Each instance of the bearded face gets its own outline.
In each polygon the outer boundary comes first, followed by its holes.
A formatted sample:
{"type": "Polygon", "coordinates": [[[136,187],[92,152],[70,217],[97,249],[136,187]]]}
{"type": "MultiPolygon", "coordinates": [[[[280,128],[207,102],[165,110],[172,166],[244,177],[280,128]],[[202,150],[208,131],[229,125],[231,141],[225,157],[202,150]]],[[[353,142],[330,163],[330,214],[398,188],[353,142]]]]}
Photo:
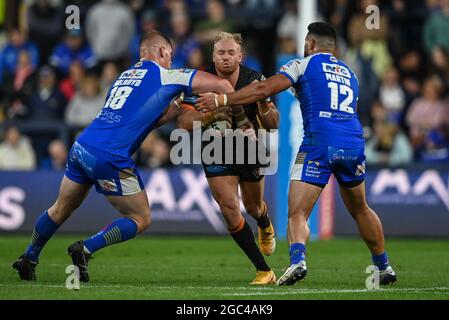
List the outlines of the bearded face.
{"type": "Polygon", "coordinates": [[[237,69],[242,60],[242,55],[241,46],[235,41],[231,39],[224,39],[215,44],[213,56],[213,61],[215,65],[216,70],[221,73],[227,75],[234,73],[237,69]]]}

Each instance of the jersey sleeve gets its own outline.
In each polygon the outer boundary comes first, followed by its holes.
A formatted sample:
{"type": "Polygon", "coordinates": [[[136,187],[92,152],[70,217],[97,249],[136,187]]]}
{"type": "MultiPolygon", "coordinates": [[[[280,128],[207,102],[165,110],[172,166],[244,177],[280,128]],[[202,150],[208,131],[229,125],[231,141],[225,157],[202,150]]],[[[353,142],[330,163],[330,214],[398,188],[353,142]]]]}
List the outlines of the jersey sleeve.
{"type": "Polygon", "coordinates": [[[190,69],[175,69],[169,70],[161,68],[161,81],[162,85],[170,85],[179,86],[183,92],[190,96],[192,92],[192,83],[195,76],[198,70],[190,69]]]}
{"type": "Polygon", "coordinates": [[[292,85],[298,82],[300,78],[304,73],[307,67],[307,66],[309,59],[305,59],[301,60],[297,59],[295,59],[288,62],[288,63],[281,67],[281,68],[277,74],[281,74],[285,76],[289,79],[292,84],[292,85]]]}
{"type": "Polygon", "coordinates": [[[191,95],[188,94],[183,96],[182,101],[181,108],[185,110],[196,110],[195,106],[196,102],[196,100],[198,97],[199,96],[191,95]]]}

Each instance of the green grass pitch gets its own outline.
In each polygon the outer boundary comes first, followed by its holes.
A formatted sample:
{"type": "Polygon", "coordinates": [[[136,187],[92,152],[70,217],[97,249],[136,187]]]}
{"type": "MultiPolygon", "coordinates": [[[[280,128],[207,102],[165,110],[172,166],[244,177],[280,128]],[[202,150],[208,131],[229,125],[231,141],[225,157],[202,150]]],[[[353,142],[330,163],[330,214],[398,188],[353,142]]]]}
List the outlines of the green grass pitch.
{"type": "MultiPolygon", "coordinates": [[[[370,263],[370,255],[360,239],[341,239],[313,242],[308,245],[308,279],[291,287],[253,287],[248,285],[255,273],[248,260],[229,237],[140,237],[127,243],[114,246],[97,253],[90,264],[91,282],[75,292],[65,288],[66,277],[65,270],[71,261],[65,251],[72,242],[83,237],[58,236],[51,240],[43,252],[37,271],[37,283],[20,282],[18,276],[11,268],[11,263],[23,251],[29,240],[29,236],[0,236],[0,299],[208,299],[248,299],[252,300],[273,299],[449,299],[449,240],[388,240],[387,245],[391,261],[397,271],[399,280],[396,285],[372,291],[365,288],[366,268],[370,263]]],[[[279,277],[288,263],[287,242],[279,242],[276,253],[267,260],[279,277]]]]}

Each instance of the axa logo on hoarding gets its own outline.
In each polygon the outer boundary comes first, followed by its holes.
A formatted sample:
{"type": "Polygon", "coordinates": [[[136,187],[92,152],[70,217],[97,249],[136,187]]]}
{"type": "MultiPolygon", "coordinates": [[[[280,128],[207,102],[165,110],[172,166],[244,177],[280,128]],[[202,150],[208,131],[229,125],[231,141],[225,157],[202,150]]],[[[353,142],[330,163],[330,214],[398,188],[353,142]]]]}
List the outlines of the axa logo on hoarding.
{"type": "MultiPolygon", "coordinates": [[[[170,222],[199,222],[203,224],[206,220],[216,233],[226,233],[227,229],[222,219],[218,205],[212,197],[203,171],[191,169],[170,170],[160,169],[151,171],[146,184],[146,188],[154,220],[170,222]]],[[[43,209],[43,205],[49,205],[54,198],[42,198],[33,193],[26,194],[26,187],[16,184],[0,186],[0,231],[4,230],[9,231],[18,230],[24,225],[26,217],[32,217],[34,223],[34,215],[37,214],[36,207],[43,209]]],[[[109,181],[103,181],[102,187],[107,189],[116,188],[109,181]]],[[[92,201],[99,201],[102,197],[98,195],[92,201]]],[[[48,187],[56,189],[57,184],[48,187]]],[[[245,210],[241,202],[242,211],[245,210]]],[[[76,214],[83,215],[83,211],[76,214]]]]}
{"type": "Polygon", "coordinates": [[[441,173],[435,170],[426,170],[417,174],[402,169],[396,170],[385,169],[380,171],[375,177],[369,189],[369,201],[374,204],[405,205],[436,205],[443,202],[449,212],[449,174],[446,174],[446,182],[442,177],[441,173]]]}
{"type": "Polygon", "coordinates": [[[226,228],[219,214],[220,210],[217,204],[210,195],[207,180],[203,172],[199,173],[194,170],[185,169],[178,171],[176,177],[171,176],[169,171],[162,169],[153,171],[145,187],[146,191],[152,211],[154,220],[193,221],[206,219],[214,229],[216,231],[222,233],[226,232],[226,228]]]}

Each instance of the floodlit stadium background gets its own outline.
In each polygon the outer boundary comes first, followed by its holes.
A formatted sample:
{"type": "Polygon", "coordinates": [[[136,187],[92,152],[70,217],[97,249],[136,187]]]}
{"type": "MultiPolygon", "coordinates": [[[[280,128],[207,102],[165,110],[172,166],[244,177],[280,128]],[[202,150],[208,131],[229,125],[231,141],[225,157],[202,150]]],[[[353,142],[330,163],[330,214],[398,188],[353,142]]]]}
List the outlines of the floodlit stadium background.
{"type": "MultiPolygon", "coordinates": [[[[368,200],[381,216],[387,236],[449,236],[449,25],[449,0],[335,1],[218,0],[98,1],[22,1],[0,0],[0,233],[30,231],[38,214],[54,200],[63,171],[67,152],[77,134],[99,113],[110,85],[122,70],[138,60],[138,42],[140,35],[154,29],[167,33],[177,43],[172,67],[206,69],[211,61],[211,43],[219,31],[241,32],[244,38],[245,64],[270,76],[284,63],[300,56],[307,24],[318,19],[332,22],[339,33],[339,55],[357,74],[361,84],[359,115],[366,132],[368,169],[367,188],[368,200]],[[80,29],[66,29],[77,24],[78,9],[80,29]]],[[[156,234],[217,234],[226,233],[218,208],[208,191],[201,167],[183,166],[174,168],[169,161],[171,124],[149,135],[136,157],[153,207],[154,223],[148,232],[156,234]]],[[[266,179],[267,200],[280,237],[285,236],[287,192],[290,163],[300,142],[301,126],[299,107],[293,96],[286,91],[275,98],[281,114],[279,173],[266,179]]],[[[336,235],[352,235],[358,232],[339,199],[336,184],[331,183],[316,208],[310,222],[314,237],[326,238],[336,235]]],[[[92,192],[86,203],[61,231],[91,233],[117,215],[101,197],[92,192]]]]}

